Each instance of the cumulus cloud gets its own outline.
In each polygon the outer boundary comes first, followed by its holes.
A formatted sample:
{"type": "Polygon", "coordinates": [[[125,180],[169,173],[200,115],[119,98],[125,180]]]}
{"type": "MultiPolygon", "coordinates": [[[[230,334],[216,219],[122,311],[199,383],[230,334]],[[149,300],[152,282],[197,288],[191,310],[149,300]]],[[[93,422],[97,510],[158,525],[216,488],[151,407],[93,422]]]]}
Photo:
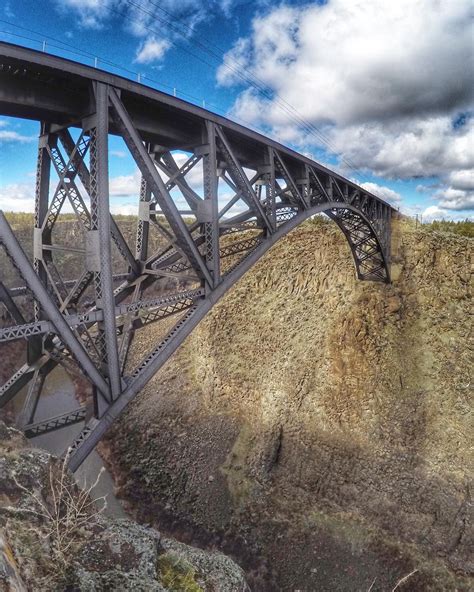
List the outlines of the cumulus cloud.
{"type": "Polygon", "coordinates": [[[68,14],[72,11],[78,16],[80,26],[91,29],[100,29],[104,21],[109,17],[111,8],[118,3],[116,0],[56,0],[56,4],[60,12],[64,14],[68,14]]]}
{"type": "Polygon", "coordinates": [[[179,29],[184,36],[189,36],[197,25],[213,15],[221,15],[230,16],[235,0],[181,0],[177,2],[173,0],[136,0],[131,3],[126,0],[54,0],[58,11],[64,15],[76,14],[80,27],[92,29],[100,29],[108,26],[111,21],[121,20],[124,28],[137,37],[145,37],[149,35],[152,28],[153,32],[166,28],[168,35],[173,36],[179,29]],[[168,26],[171,20],[173,27],[168,26]]]}
{"type": "Polygon", "coordinates": [[[136,0],[131,3],[126,0],[53,0],[59,13],[66,17],[73,15],[76,23],[82,28],[97,30],[117,25],[119,21],[123,29],[134,36],[143,40],[137,48],[135,62],[142,64],[149,64],[162,59],[165,53],[169,48],[173,39],[191,38],[199,24],[216,16],[223,16],[230,17],[234,4],[234,0],[181,0],[177,2],[173,0],[136,0]]]}
{"type": "Polygon", "coordinates": [[[30,142],[35,139],[29,136],[24,136],[16,132],[9,130],[0,130],[0,142],[30,142]]]}
{"type": "Polygon", "coordinates": [[[217,82],[224,86],[239,86],[240,90],[230,115],[252,122],[283,141],[292,143],[304,149],[319,145],[340,157],[341,164],[372,172],[381,177],[405,179],[431,177],[439,179],[437,191],[433,196],[445,210],[471,207],[472,170],[474,166],[474,71],[473,67],[471,1],[441,2],[434,0],[399,0],[393,3],[382,0],[329,0],[324,3],[313,3],[300,6],[279,5],[253,18],[251,34],[238,40],[225,56],[217,72],[217,82]]]}
{"type": "Polygon", "coordinates": [[[141,176],[137,168],[131,175],[120,175],[115,177],[111,177],[109,181],[109,193],[111,197],[119,197],[138,196],[139,194],[141,180],[141,176]]]}
{"type": "Polygon", "coordinates": [[[4,129],[10,127],[10,122],[6,120],[0,120],[0,143],[13,142],[29,142],[35,140],[36,138],[32,136],[26,136],[15,131],[16,130],[4,129]]]}
{"type": "Polygon", "coordinates": [[[465,213],[457,213],[447,209],[435,205],[427,207],[422,213],[422,218],[423,222],[431,222],[435,220],[450,219],[456,221],[469,220],[474,221],[474,217],[465,213]]]}
{"type": "Polygon", "coordinates": [[[359,169],[369,169],[382,176],[407,178],[416,177],[426,177],[438,175],[448,175],[457,170],[462,170],[474,167],[474,119],[470,118],[462,128],[453,128],[452,119],[449,115],[442,115],[429,117],[421,115],[417,118],[411,118],[390,122],[372,122],[344,127],[334,126],[328,133],[334,148],[359,169]]]}
{"type": "MultiPolygon", "coordinates": [[[[451,187],[455,189],[466,190],[474,191],[474,168],[467,170],[453,171],[449,176],[449,183],[451,187]]],[[[473,146],[473,152],[474,150],[474,144],[473,146]]]]}
{"type": "MultiPolygon", "coordinates": [[[[217,73],[218,80],[222,85],[241,81],[241,72],[236,63],[297,109],[302,116],[313,121],[328,121],[344,125],[376,120],[389,120],[425,113],[436,113],[464,106],[473,99],[474,71],[466,65],[473,61],[469,0],[441,3],[437,0],[403,0],[388,3],[384,0],[368,0],[362,3],[349,0],[329,0],[325,5],[312,4],[301,7],[282,6],[254,19],[252,33],[249,38],[239,40],[226,56],[217,73]]],[[[271,100],[266,118],[277,123],[285,119],[276,100],[271,100]]]]}
{"type": "Polygon", "coordinates": [[[30,183],[14,183],[0,186],[0,210],[11,212],[34,212],[34,184],[30,183]]]}
{"type": "Polygon", "coordinates": [[[35,138],[29,136],[25,136],[15,131],[9,130],[0,130],[0,142],[29,142],[34,140],[35,138]]]}
{"type": "Polygon", "coordinates": [[[158,39],[154,36],[149,36],[140,46],[138,50],[134,62],[142,64],[148,64],[162,59],[168,49],[171,45],[170,42],[164,39],[158,39]]]}
{"type": "Polygon", "coordinates": [[[447,188],[438,192],[433,197],[439,201],[439,206],[445,209],[460,211],[461,210],[474,210],[474,191],[467,191],[450,187],[447,188]]]}

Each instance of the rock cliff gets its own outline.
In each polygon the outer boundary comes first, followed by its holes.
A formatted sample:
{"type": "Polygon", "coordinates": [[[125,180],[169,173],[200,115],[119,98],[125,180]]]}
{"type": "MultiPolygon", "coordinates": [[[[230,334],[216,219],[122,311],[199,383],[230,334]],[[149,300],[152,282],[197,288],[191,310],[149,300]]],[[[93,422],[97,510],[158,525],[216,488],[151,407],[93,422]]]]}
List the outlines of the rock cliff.
{"type": "MultiPolygon", "coordinates": [[[[472,473],[469,396],[472,391],[471,281],[473,246],[472,239],[417,229],[402,221],[395,224],[393,280],[391,285],[359,282],[354,276],[350,252],[342,234],[331,224],[318,219],[309,222],[278,243],[222,300],[124,414],[102,448],[117,477],[120,493],[143,521],[152,521],[185,540],[217,545],[240,559],[255,590],[390,591],[405,575],[400,590],[467,590],[472,582],[472,508],[469,478],[472,473]]],[[[158,337],[151,331],[137,335],[137,350],[148,350],[158,337]]]]}

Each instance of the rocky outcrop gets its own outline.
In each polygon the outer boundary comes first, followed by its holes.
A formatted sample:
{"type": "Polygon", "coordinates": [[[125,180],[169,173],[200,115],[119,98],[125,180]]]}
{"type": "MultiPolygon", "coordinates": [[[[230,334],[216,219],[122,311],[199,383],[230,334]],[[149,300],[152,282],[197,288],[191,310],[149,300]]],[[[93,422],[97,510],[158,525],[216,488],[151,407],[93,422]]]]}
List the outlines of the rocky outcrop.
{"type": "Polygon", "coordinates": [[[0,590],[7,592],[79,591],[84,592],[114,591],[153,592],[181,591],[186,592],[245,592],[247,588],[242,570],[231,560],[220,553],[202,551],[163,537],[153,528],[141,526],[129,520],[114,520],[104,517],[100,511],[100,501],[95,504],[73,481],[61,462],[43,451],[30,448],[20,433],[0,422],[0,590]]]}
{"type": "MultiPolygon", "coordinates": [[[[394,235],[393,282],[390,286],[356,281],[349,250],[341,233],[331,224],[317,220],[300,227],[274,247],[211,312],[157,377],[148,385],[109,435],[108,448],[121,493],[142,520],[154,520],[184,539],[220,545],[244,564],[256,590],[391,590],[397,581],[411,573],[409,590],[467,590],[472,569],[471,455],[469,436],[469,394],[472,388],[471,283],[473,242],[466,238],[415,229],[401,222],[394,235]]],[[[137,350],[148,351],[156,338],[152,333],[137,334],[137,350]]]]}

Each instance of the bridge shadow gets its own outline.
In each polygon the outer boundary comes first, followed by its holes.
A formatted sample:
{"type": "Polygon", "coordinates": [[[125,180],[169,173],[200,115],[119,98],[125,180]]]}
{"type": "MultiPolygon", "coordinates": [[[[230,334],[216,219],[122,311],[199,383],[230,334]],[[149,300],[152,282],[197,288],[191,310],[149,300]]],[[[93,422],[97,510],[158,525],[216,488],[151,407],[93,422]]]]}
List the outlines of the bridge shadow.
{"type": "Polygon", "coordinates": [[[411,590],[443,590],[454,584],[448,568],[469,570],[469,542],[466,524],[469,500],[462,461],[441,433],[439,421],[463,421],[448,410],[454,395],[438,383],[448,375],[452,359],[446,358],[441,335],[457,324],[456,318],[432,321],[439,314],[425,299],[437,298],[436,277],[420,280],[419,261],[431,257],[432,243],[416,250],[416,237],[410,238],[400,285],[359,284],[351,274],[349,255],[342,237],[332,226],[317,236],[309,226],[294,232],[235,287],[230,297],[215,309],[178,352],[177,357],[144,392],[121,426],[129,433],[125,442],[118,428],[109,440],[116,460],[122,495],[138,505],[141,517],[197,543],[216,544],[232,553],[247,568],[258,590],[277,589],[367,590],[374,578],[378,578],[373,590],[385,590],[421,563],[420,573],[411,580],[411,590]],[[142,417],[146,415],[150,431],[144,434],[142,417]],[[270,257],[283,262],[280,267],[270,263],[270,257]]]}

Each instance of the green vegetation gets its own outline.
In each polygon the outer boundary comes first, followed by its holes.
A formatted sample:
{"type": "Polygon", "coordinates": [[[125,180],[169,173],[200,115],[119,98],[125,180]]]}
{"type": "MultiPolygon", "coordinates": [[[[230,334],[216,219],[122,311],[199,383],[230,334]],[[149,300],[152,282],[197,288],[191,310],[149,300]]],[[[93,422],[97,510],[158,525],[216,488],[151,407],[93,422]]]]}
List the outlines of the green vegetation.
{"type": "MultiPolygon", "coordinates": [[[[5,212],[5,215],[10,224],[15,225],[22,225],[20,224],[32,225],[34,218],[34,214],[25,212],[5,212]]],[[[136,222],[137,216],[132,215],[118,214],[114,214],[114,219],[117,221],[132,222],[136,222]]],[[[76,221],[77,217],[75,213],[61,213],[58,217],[58,221],[76,221]]]]}
{"type": "Polygon", "coordinates": [[[430,231],[442,232],[455,234],[468,237],[470,238],[474,238],[474,222],[467,219],[466,220],[457,222],[444,220],[438,221],[436,220],[428,224],[424,224],[422,227],[430,231]]]}
{"type": "Polygon", "coordinates": [[[5,212],[5,216],[8,221],[10,225],[15,226],[22,225],[29,226],[33,225],[34,221],[34,213],[16,212],[5,212]]]}
{"type": "Polygon", "coordinates": [[[159,581],[167,589],[174,592],[203,592],[203,588],[195,581],[196,572],[190,564],[178,556],[172,553],[167,553],[159,557],[158,561],[159,575],[159,581]]]}
{"type": "MultiPolygon", "coordinates": [[[[430,223],[416,223],[414,219],[406,218],[409,224],[418,226],[430,232],[436,232],[449,233],[470,238],[474,238],[474,222],[467,219],[462,221],[436,220],[430,223]]],[[[315,226],[322,226],[333,223],[325,215],[319,214],[308,219],[305,223],[306,225],[315,226]]]]}

